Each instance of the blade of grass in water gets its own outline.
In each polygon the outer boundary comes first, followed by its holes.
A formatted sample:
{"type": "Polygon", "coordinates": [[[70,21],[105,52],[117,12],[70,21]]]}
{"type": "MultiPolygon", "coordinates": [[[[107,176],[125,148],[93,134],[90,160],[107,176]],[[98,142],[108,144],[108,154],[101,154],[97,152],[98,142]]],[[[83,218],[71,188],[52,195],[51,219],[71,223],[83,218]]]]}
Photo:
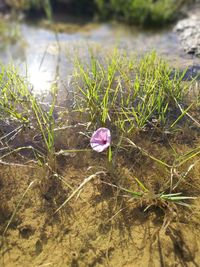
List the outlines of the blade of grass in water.
{"type": "Polygon", "coordinates": [[[151,155],[146,151],[140,147],[135,144],[134,142],[127,138],[125,139],[134,147],[140,150],[142,153],[156,162],[166,167],[171,168],[172,166],[159,159],[158,159],[155,157],[151,155]]]}

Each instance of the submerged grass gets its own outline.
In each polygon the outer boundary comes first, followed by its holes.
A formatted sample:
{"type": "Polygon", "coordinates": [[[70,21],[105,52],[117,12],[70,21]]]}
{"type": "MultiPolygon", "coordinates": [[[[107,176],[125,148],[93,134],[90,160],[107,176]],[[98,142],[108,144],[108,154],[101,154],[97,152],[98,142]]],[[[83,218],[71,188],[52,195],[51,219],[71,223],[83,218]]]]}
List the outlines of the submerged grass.
{"type": "Polygon", "coordinates": [[[56,162],[57,158],[79,153],[83,154],[88,151],[89,137],[94,129],[104,126],[111,130],[112,138],[112,146],[108,151],[107,156],[103,153],[101,160],[97,165],[95,156],[88,159],[88,165],[96,164],[95,172],[88,176],[76,189],[67,182],[65,182],[72,192],[60,206],[56,208],[56,212],[60,211],[74,196],[78,196],[87,184],[103,174],[103,178],[98,182],[115,189],[122,194],[125,202],[127,198],[144,204],[144,211],[154,205],[168,210],[170,203],[189,207],[188,203],[194,198],[193,192],[185,189],[185,181],[191,174],[195,165],[199,162],[196,158],[200,153],[199,144],[184,153],[176,153],[163,142],[163,146],[154,154],[153,149],[137,143],[137,140],[145,139],[150,141],[152,146],[157,147],[159,137],[165,135],[167,139],[169,133],[176,139],[176,130],[183,127],[183,121],[193,123],[197,120],[187,115],[189,111],[198,105],[198,99],[191,100],[189,97],[191,84],[183,82],[185,72],[181,73],[169,67],[165,61],[157,56],[155,52],[148,54],[141,58],[132,58],[114,51],[114,53],[102,58],[98,58],[91,52],[91,62],[87,65],[76,59],[76,71],[74,77],[75,89],[74,94],[75,106],[68,115],[81,125],[85,125],[83,131],[74,125],[63,127],[67,136],[67,131],[71,129],[70,135],[74,135],[74,142],[78,133],[84,134],[87,139],[81,139],[76,148],[56,150],[55,141],[55,130],[59,128],[54,116],[57,99],[57,87],[52,87],[52,100],[49,107],[44,106],[33,93],[30,85],[25,78],[20,76],[16,68],[12,66],[6,67],[2,65],[0,75],[0,117],[1,125],[5,124],[8,131],[4,131],[2,126],[0,139],[1,149],[0,164],[6,158],[21,152],[26,149],[32,151],[34,156],[41,165],[43,162],[52,176],[62,180],[62,175],[58,174],[57,170],[51,165],[51,161],[56,162]],[[33,145],[21,146],[12,142],[20,133],[28,131],[28,137],[33,145]],[[39,147],[34,146],[35,137],[41,137],[39,147]],[[149,136],[155,134],[154,144],[149,136]],[[145,175],[141,174],[144,168],[145,175]]]}
{"type": "MultiPolygon", "coordinates": [[[[176,131],[196,120],[187,114],[197,104],[198,100],[190,97],[190,91],[193,81],[190,83],[184,81],[184,77],[187,70],[180,72],[169,67],[165,61],[157,56],[155,52],[148,54],[141,58],[132,58],[125,55],[121,55],[116,50],[113,54],[107,55],[102,58],[95,56],[91,51],[91,56],[89,64],[84,64],[78,59],[76,60],[75,85],[76,90],[74,96],[76,110],[71,111],[80,113],[82,118],[90,122],[90,128],[94,129],[102,126],[107,127],[111,130],[113,139],[112,152],[112,162],[108,162],[108,172],[112,176],[116,176],[116,170],[121,166],[118,159],[123,155],[128,158],[125,164],[125,168],[132,169],[131,164],[133,164],[129,157],[133,150],[139,151],[146,159],[150,159],[152,163],[152,167],[157,169],[162,168],[161,174],[158,173],[154,176],[162,176],[160,189],[156,189],[156,181],[146,181],[148,186],[131,171],[130,175],[135,182],[136,190],[132,189],[133,184],[129,182],[129,186],[122,186],[120,181],[125,174],[123,173],[117,174],[119,180],[110,183],[104,182],[125,192],[130,194],[134,197],[139,198],[146,203],[148,208],[152,205],[162,205],[167,202],[188,206],[185,201],[194,199],[193,195],[187,195],[182,192],[186,177],[190,173],[194,166],[191,162],[199,153],[198,147],[191,149],[191,151],[182,154],[174,154],[173,150],[168,151],[168,156],[166,160],[161,159],[160,155],[155,156],[150,152],[134,142],[135,136],[146,133],[146,138],[150,133],[151,136],[156,133],[157,137],[170,134],[171,138],[177,136],[176,131]],[[149,202],[145,202],[148,198],[149,202]]],[[[152,168],[146,170],[151,173],[152,168]]],[[[148,172],[145,177],[148,179],[148,172]]]]}

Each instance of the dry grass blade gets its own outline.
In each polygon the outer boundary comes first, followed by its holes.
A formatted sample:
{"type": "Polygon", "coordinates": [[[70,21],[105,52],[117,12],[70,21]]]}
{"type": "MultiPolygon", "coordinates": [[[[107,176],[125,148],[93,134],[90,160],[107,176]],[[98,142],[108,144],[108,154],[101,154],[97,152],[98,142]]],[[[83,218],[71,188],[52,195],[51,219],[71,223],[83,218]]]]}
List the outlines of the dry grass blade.
{"type": "Polygon", "coordinates": [[[96,172],[95,174],[88,176],[90,177],[85,178],[83,182],[80,184],[78,188],[73,191],[73,192],[63,203],[55,212],[54,214],[56,213],[68,203],[77,193],[79,193],[80,190],[89,182],[93,179],[97,177],[99,177],[97,176],[101,174],[105,175],[106,173],[103,171],[98,171],[100,172],[96,172]]]}

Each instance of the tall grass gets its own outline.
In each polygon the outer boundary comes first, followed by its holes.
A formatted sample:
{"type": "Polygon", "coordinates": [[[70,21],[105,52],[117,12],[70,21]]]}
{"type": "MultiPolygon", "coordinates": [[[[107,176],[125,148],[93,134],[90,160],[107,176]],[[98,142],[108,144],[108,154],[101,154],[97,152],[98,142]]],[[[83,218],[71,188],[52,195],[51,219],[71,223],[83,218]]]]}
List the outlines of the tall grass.
{"type": "Polygon", "coordinates": [[[100,125],[113,125],[125,133],[129,133],[137,129],[141,130],[147,127],[154,128],[158,126],[163,129],[169,128],[175,119],[179,117],[181,113],[176,103],[184,103],[189,87],[182,82],[185,72],[181,74],[169,67],[167,63],[158,57],[155,52],[146,55],[140,59],[132,59],[127,56],[121,55],[116,51],[104,61],[91,54],[91,62],[86,66],[77,60],[76,63],[77,70],[75,76],[77,81],[76,86],[77,88],[75,96],[77,109],[89,115],[91,121],[100,125]]]}

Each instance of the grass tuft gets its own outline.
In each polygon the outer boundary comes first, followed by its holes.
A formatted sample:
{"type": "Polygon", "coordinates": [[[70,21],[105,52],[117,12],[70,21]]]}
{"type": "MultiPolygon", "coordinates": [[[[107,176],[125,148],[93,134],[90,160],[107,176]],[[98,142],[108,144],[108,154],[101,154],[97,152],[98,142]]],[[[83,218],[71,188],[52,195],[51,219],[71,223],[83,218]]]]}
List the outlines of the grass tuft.
{"type": "Polygon", "coordinates": [[[189,87],[182,82],[185,72],[181,74],[169,67],[167,63],[158,57],[155,52],[146,55],[140,59],[133,59],[126,56],[121,56],[116,50],[112,55],[108,56],[108,59],[104,61],[100,60],[91,53],[90,64],[86,66],[77,60],[76,64],[77,70],[75,75],[77,82],[77,88],[75,97],[76,101],[76,108],[81,112],[89,114],[89,119],[93,122],[100,125],[111,125],[116,127],[122,133],[130,133],[136,130],[144,130],[148,128],[154,128],[158,127],[162,129],[169,129],[177,123],[176,119],[180,120],[180,110],[177,106],[177,102],[181,104],[185,101],[189,87]]]}
{"type": "MultiPolygon", "coordinates": [[[[0,96],[0,116],[1,124],[5,125],[6,133],[2,135],[0,140],[5,147],[16,138],[16,136],[23,131],[29,130],[31,133],[29,137],[34,139],[34,136],[40,134],[44,142],[46,148],[45,149],[47,153],[54,153],[54,125],[55,123],[53,115],[56,101],[57,92],[56,88],[53,89],[52,94],[52,102],[49,106],[49,108],[44,107],[39,101],[39,99],[32,93],[31,86],[27,81],[25,77],[20,76],[18,70],[12,65],[6,67],[6,66],[1,65],[0,80],[1,87],[0,96]],[[11,128],[12,130],[7,133],[7,129],[11,128]]],[[[25,149],[24,145],[21,149],[25,149]]],[[[38,151],[35,151],[37,155],[38,151]]],[[[29,149],[30,146],[26,147],[29,149]]],[[[13,149],[16,150],[15,146],[13,149]]],[[[34,148],[31,146],[32,150],[34,148]]]]}

